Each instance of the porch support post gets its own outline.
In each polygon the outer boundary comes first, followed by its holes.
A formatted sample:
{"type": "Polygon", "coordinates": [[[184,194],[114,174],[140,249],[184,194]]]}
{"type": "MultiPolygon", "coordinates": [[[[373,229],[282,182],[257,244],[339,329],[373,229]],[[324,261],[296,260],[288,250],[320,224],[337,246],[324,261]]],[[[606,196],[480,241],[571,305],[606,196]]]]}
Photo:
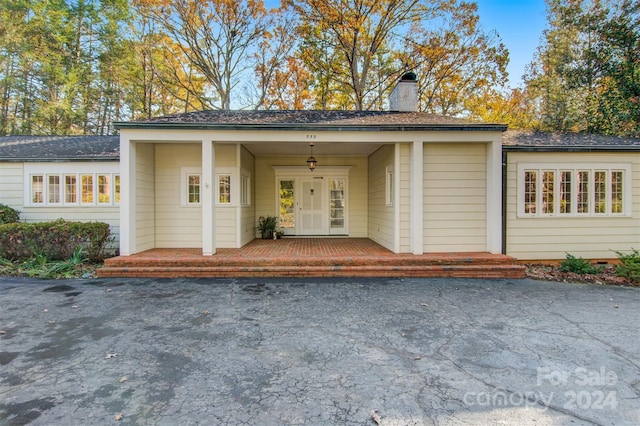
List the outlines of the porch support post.
{"type": "Polygon", "coordinates": [[[203,256],[210,256],[216,253],[215,199],[215,147],[213,141],[209,140],[202,140],[202,174],[201,178],[202,214],[202,252],[203,256]]]}
{"type": "Polygon", "coordinates": [[[501,135],[497,135],[487,146],[486,200],[486,240],[487,251],[491,253],[498,254],[502,253],[502,154],[501,135]]]}
{"type": "Polygon", "coordinates": [[[410,226],[411,242],[411,250],[414,255],[421,255],[424,253],[424,223],[423,219],[424,193],[423,182],[424,160],[423,156],[424,154],[423,141],[414,141],[412,144],[411,167],[411,178],[410,182],[411,194],[410,226]]]}
{"type": "Polygon", "coordinates": [[[121,182],[120,189],[121,193],[119,210],[120,222],[120,256],[127,256],[136,253],[136,213],[137,209],[136,202],[136,144],[130,141],[128,136],[121,133],[120,140],[120,178],[121,182]]]}

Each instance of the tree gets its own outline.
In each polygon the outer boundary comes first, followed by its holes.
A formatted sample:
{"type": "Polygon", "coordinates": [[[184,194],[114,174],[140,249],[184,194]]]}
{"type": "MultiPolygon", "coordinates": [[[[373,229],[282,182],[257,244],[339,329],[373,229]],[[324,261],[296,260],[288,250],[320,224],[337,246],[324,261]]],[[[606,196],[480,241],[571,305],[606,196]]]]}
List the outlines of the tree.
{"type": "Polygon", "coordinates": [[[640,3],[630,0],[624,0],[620,3],[580,0],[548,0],[548,27],[545,31],[543,40],[525,78],[528,89],[539,107],[538,112],[541,130],[577,131],[634,136],[640,135],[640,3]]]}
{"type": "Polygon", "coordinates": [[[508,51],[499,41],[497,34],[484,32],[479,25],[476,3],[453,2],[443,6],[440,27],[429,27],[423,22],[414,24],[411,32],[412,36],[405,39],[405,48],[404,61],[414,69],[419,78],[419,109],[427,112],[446,115],[463,115],[485,101],[485,95],[493,89],[502,87],[506,81],[506,66],[508,62],[508,51]]]}
{"type": "Polygon", "coordinates": [[[379,57],[395,35],[394,31],[401,31],[402,27],[427,16],[427,8],[418,0],[305,0],[299,1],[287,0],[285,4],[299,14],[301,22],[299,33],[301,40],[300,52],[302,59],[315,76],[321,106],[327,106],[326,99],[328,92],[334,88],[349,98],[350,104],[359,111],[374,105],[366,100],[390,79],[396,80],[397,72],[381,83],[371,73],[377,59],[381,63],[387,62],[379,57]]]}
{"type": "Polygon", "coordinates": [[[137,4],[144,6],[151,16],[180,48],[192,66],[194,71],[201,73],[214,90],[217,105],[210,101],[212,107],[228,110],[231,106],[231,92],[238,82],[237,77],[246,67],[246,61],[252,46],[259,43],[265,35],[268,25],[268,16],[262,0],[177,0],[173,1],[137,0],[137,4]]]}

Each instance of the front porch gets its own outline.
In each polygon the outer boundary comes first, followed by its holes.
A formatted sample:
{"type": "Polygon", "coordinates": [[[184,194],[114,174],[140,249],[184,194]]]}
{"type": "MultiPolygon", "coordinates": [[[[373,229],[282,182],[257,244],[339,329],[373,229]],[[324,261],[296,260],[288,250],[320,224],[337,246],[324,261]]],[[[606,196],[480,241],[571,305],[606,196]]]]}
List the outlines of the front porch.
{"type": "Polygon", "coordinates": [[[203,256],[200,248],[187,248],[153,249],[128,256],[120,256],[106,260],[103,268],[98,270],[98,277],[217,278],[261,277],[462,277],[485,278],[524,278],[524,267],[508,256],[483,252],[449,253],[431,253],[420,255],[394,253],[367,238],[285,238],[277,240],[266,240],[256,239],[239,249],[219,248],[214,256],[203,256]]]}

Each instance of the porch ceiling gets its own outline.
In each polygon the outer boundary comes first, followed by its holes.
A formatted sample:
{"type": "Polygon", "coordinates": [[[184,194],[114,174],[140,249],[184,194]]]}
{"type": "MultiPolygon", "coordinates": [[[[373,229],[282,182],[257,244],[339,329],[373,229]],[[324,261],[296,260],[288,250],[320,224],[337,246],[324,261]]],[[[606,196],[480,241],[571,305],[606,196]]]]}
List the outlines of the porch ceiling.
{"type": "MultiPolygon", "coordinates": [[[[331,156],[336,155],[343,156],[347,155],[354,156],[367,156],[374,152],[383,145],[379,143],[358,143],[336,142],[314,142],[313,152],[314,156],[331,156]]],[[[253,155],[257,156],[276,155],[274,156],[295,155],[309,155],[310,151],[309,142],[283,142],[279,143],[269,142],[242,143],[253,155]]]]}

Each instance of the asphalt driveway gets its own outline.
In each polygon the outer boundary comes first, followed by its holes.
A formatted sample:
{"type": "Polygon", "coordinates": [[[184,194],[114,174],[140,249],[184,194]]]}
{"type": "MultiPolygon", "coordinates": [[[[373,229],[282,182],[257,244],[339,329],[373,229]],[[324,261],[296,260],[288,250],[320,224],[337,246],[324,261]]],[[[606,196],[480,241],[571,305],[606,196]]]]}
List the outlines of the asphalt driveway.
{"type": "Polygon", "coordinates": [[[268,425],[285,424],[410,425],[414,424],[631,425],[640,424],[640,289],[542,282],[528,280],[400,279],[102,280],[38,281],[0,278],[0,424],[162,424],[235,424],[268,425]]]}

